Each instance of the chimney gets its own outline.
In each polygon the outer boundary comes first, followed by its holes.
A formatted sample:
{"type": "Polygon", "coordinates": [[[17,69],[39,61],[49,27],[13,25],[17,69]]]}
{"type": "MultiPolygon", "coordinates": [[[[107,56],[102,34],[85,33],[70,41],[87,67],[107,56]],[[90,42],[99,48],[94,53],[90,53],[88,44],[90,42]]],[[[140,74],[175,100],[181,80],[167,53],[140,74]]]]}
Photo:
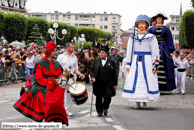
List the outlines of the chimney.
{"type": "Polygon", "coordinates": [[[106,14],[106,11],[103,13],[106,14]]]}

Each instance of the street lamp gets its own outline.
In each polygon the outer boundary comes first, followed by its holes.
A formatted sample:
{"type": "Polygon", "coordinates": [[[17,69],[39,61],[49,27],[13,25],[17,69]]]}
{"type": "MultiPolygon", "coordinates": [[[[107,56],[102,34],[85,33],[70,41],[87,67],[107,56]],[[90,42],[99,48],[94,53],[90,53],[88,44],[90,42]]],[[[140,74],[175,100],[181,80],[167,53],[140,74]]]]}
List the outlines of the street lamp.
{"type": "Polygon", "coordinates": [[[83,34],[81,34],[80,42],[82,43],[82,48],[83,50],[83,46],[85,41],[85,35],[83,34]]]}
{"type": "Polygon", "coordinates": [[[71,42],[75,41],[75,44],[77,41],[78,45],[78,52],[79,50],[79,44],[81,41],[82,45],[82,50],[83,48],[84,43],[85,41],[85,37],[84,39],[85,35],[83,34],[81,34],[81,37],[78,37],[78,40],[75,36],[71,41],[71,42]]]}
{"type": "Polygon", "coordinates": [[[49,28],[48,32],[50,35],[50,36],[52,40],[53,38],[56,45],[56,41],[57,37],[59,40],[63,40],[64,39],[66,34],[67,34],[67,30],[65,29],[63,29],[61,33],[63,34],[63,37],[61,38],[58,37],[58,31],[56,29],[58,28],[58,24],[56,23],[54,23],[53,26],[54,30],[51,28],[49,28]]]}

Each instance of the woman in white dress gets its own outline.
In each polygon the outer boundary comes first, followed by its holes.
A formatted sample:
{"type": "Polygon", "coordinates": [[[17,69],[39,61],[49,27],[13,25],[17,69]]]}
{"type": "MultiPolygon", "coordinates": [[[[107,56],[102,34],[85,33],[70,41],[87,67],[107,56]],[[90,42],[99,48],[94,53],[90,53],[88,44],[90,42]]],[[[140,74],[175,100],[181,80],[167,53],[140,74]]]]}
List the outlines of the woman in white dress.
{"type": "Polygon", "coordinates": [[[127,65],[125,66],[127,74],[126,75],[126,81],[124,87],[123,94],[122,92],[122,97],[127,98],[131,101],[135,101],[136,103],[136,108],[140,108],[140,102],[143,102],[143,107],[145,108],[147,107],[146,102],[155,101],[159,100],[160,96],[158,85],[157,74],[157,65],[155,65],[155,60],[160,58],[159,55],[159,50],[158,43],[156,38],[153,34],[147,33],[147,28],[149,27],[150,23],[150,19],[148,16],[144,15],[139,15],[136,20],[135,26],[140,30],[137,34],[131,36],[128,42],[127,51],[127,65]]]}

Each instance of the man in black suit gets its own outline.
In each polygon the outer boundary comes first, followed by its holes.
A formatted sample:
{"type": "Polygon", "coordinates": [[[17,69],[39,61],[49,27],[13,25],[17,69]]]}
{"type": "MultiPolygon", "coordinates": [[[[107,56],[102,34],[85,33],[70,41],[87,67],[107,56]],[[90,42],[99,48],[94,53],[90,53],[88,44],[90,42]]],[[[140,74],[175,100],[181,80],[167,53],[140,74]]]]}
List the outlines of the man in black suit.
{"type": "Polygon", "coordinates": [[[100,43],[98,42],[98,38],[96,36],[92,45],[92,47],[94,47],[98,49],[100,48],[100,43]]]}
{"type": "Polygon", "coordinates": [[[107,48],[109,47],[105,46],[101,48],[100,49],[100,54],[101,58],[94,60],[94,61],[90,70],[90,75],[92,79],[93,83],[93,92],[96,97],[96,109],[99,117],[101,117],[104,111],[104,113],[105,117],[108,113],[108,109],[111,102],[111,97],[115,96],[116,95],[117,81],[117,76],[115,66],[115,62],[110,59],[107,58],[109,49],[107,48]]]}

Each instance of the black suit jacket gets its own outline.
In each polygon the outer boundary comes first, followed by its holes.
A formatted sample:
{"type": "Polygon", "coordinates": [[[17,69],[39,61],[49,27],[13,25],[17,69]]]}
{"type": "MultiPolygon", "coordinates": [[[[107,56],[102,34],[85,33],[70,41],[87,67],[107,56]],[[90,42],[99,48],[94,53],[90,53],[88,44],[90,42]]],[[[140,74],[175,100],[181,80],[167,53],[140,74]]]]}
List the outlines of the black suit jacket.
{"type": "Polygon", "coordinates": [[[97,46],[95,46],[95,42],[93,42],[92,47],[94,46],[99,49],[100,47],[100,43],[98,41],[97,46]]]}
{"type": "MultiPolygon", "coordinates": [[[[113,88],[114,85],[118,86],[117,85],[117,76],[116,72],[115,65],[114,61],[108,58],[107,59],[107,60],[105,64],[107,68],[107,80],[108,78],[107,84],[109,84],[109,87],[113,88]]],[[[103,88],[103,85],[98,85],[101,84],[97,81],[93,83],[93,91],[96,96],[104,96],[108,95],[111,96],[108,94],[107,93],[106,91],[108,90],[104,90],[107,88],[103,88]]],[[[98,77],[96,76],[101,76],[96,74],[98,74],[98,70],[101,62],[101,58],[94,60],[89,72],[90,72],[91,79],[92,78],[98,79],[98,77]]]]}

